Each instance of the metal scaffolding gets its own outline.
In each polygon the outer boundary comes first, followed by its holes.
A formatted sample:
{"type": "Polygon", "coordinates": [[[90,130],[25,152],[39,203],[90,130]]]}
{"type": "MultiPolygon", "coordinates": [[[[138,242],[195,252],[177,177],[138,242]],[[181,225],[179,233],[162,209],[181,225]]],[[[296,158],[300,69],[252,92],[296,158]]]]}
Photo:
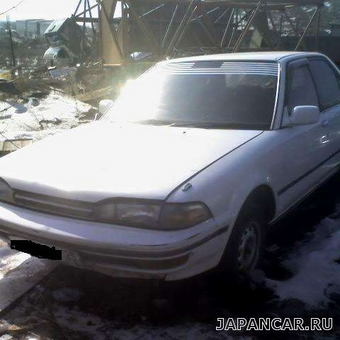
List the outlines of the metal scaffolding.
{"type": "Polygon", "coordinates": [[[306,49],[306,37],[311,30],[316,29],[312,32],[313,40],[312,49],[318,50],[320,38],[320,25],[321,11],[324,5],[324,0],[298,0],[294,1],[274,0],[261,0],[257,1],[247,0],[123,0],[99,0],[94,4],[89,0],[80,0],[72,17],[83,27],[83,45],[90,44],[98,53],[104,64],[116,66],[133,62],[136,55],[142,55],[156,61],[161,59],[189,54],[199,54],[259,50],[274,50],[287,49],[284,43],[286,35],[293,37],[294,45],[289,47],[294,50],[306,49]],[[307,24],[304,30],[300,31],[298,24],[290,18],[289,9],[303,6],[311,6],[315,8],[312,16],[307,18],[307,24]],[[90,40],[88,30],[93,32],[90,40]]]}

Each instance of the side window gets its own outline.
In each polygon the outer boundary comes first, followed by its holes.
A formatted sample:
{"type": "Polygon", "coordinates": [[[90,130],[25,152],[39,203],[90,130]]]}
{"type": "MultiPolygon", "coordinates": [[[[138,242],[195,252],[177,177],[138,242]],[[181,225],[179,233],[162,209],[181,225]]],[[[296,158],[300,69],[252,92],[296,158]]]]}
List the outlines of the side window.
{"type": "Polygon", "coordinates": [[[290,71],[289,78],[288,93],[287,102],[289,113],[290,115],[294,107],[304,105],[308,105],[319,106],[318,98],[313,79],[309,70],[308,66],[303,66],[294,68],[290,71]]]}
{"type": "Polygon", "coordinates": [[[328,63],[322,60],[310,60],[310,68],[316,83],[317,90],[319,94],[321,103],[322,109],[327,109],[335,105],[340,104],[340,96],[339,77],[330,66],[328,63]]]}

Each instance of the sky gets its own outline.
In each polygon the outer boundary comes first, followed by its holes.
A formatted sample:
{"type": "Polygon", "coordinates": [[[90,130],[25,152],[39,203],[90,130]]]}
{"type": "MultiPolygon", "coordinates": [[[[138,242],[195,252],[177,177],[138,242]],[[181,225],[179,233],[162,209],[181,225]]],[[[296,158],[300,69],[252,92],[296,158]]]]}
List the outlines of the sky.
{"type": "MultiPolygon", "coordinates": [[[[78,4],[79,0],[24,0],[18,7],[8,12],[11,20],[30,19],[56,19],[65,18],[71,16],[74,12],[78,4]]],[[[0,0],[0,13],[4,12],[8,10],[12,7],[17,5],[21,0],[0,0]]],[[[4,20],[6,16],[1,14],[0,19],[4,20]]],[[[91,5],[97,2],[94,0],[90,0],[91,5]]]]}

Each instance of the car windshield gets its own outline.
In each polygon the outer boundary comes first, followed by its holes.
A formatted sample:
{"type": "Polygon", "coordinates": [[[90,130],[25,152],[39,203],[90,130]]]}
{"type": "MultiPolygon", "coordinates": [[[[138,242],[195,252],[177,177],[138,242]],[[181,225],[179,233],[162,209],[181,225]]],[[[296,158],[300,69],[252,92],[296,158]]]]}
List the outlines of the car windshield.
{"type": "Polygon", "coordinates": [[[272,121],[277,90],[278,68],[277,63],[244,62],[197,62],[183,63],[167,63],[159,64],[134,82],[126,86],[121,95],[103,119],[116,122],[122,121],[146,124],[211,128],[254,129],[264,130],[269,129],[272,121]]]}

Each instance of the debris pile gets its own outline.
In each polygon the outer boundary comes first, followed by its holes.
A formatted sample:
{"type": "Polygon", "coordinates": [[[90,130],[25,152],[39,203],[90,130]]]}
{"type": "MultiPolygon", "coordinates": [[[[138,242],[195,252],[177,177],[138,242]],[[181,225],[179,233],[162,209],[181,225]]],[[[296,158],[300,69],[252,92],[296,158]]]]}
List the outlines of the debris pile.
{"type": "Polygon", "coordinates": [[[49,92],[34,92],[28,93],[24,96],[16,97],[7,96],[5,99],[0,97],[0,153],[5,154],[33,142],[55,134],[60,131],[73,128],[81,124],[87,123],[93,120],[97,112],[91,105],[81,102],[74,98],[58,90],[52,90],[49,92]]]}

